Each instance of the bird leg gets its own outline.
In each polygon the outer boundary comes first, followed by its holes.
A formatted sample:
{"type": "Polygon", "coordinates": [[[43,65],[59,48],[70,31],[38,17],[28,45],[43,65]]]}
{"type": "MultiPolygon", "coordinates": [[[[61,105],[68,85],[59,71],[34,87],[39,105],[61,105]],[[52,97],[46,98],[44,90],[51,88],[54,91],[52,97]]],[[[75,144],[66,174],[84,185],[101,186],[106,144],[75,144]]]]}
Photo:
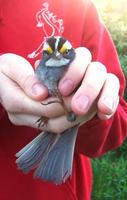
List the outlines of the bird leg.
{"type": "Polygon", "coordinates": [[[51,101],[45,104],[41,104],[44,105],[46,105],[54,103],[60,103],[64,110],[65,115],[67,116],[67,120],[71,122],[74,122],[76,119],[76,114],[74,112],[70,111],[71,112],[68,111],[63,99],[62,95],[61,94],[58,89],[55,89],[55,91],[53,91],[53,96],[57,97],[59,99],[57,100],[51,101]]]}
{"type": "Polygon", "coordinates": [[[57,95],[58,99],[60,100],[60,104],[61,104],[64,110],[65,115],[67,116],[67,120],[71,122],[74,122],[75,121],[77,117],[75,113],[71,111],[70,112],[68,111],[63,99],[63,98],[59,91],[58,90],[57,95]]]}
{"type": "Polygon", "coordinates": [[[50,101],[46,103],[40,103],[43,105],[48,105],[54,103],[60,103],[61,105],[62,102],[55,100],[54,101],[50,101]]]}
{"type": "MultiPolygon", "coordinates": [[[[54,91],[53,92],[53,96],[57,97],[59,99],[57,100],[50,101],[46,103],[40,103],[43,105],[48,105],[54,103],[60,103],[64,110],[65,115],[67,116],[67,120],[71,122],[73,122],[77,119],[76,118],[75,112],[74,114],[71,110],[70,112],[68,111],[66,106],[65,105],[63,98],[58,89],[54,91]]],[[[38,123],[38,128],[46,126],[48,122],[49,118],[42,116],[34,123],[38,123]]]]}

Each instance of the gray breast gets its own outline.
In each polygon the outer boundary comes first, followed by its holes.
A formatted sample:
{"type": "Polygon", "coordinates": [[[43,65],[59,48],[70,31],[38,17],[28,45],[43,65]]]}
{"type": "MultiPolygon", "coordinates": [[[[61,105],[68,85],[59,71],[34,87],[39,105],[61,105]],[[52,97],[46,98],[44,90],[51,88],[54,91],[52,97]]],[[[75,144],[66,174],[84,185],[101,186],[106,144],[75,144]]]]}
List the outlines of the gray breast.
{"type": "Polygon", "coordinates": [[[46,67],[39,66],[36,71],[36,73],[39,78],[42,82],[42,84],[43,84],[47,87],[49,91],[51,91],[57,88],[59,80],[60,80],[64,73],[67,67],[63,66],[58,68],[59,67],[48,67],[44,66],[46,67]]]}

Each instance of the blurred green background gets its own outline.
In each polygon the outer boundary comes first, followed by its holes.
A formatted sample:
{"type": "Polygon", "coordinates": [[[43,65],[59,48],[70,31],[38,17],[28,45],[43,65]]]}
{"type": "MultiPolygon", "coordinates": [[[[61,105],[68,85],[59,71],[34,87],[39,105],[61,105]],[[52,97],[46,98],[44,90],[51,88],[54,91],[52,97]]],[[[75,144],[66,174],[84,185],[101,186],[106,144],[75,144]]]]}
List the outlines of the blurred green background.
{"type": "MultiPolygon", "coordinates": [[[[127,140],[126,140],[121,147],[114,151],[110,152],[98,159],[91,159],[93,171],[93,185],[92,200],[126,200],[127,198],[127,140]]],[[[116,46],[120,61],[122,67],[125,74],[126,80],[127,78],[127,0],[93,0],[103,20],[111,34],[111,35],[116,46]]],[[[125,94],[125,99],[127,102],[127,89],[126,87],[125,94]]]]}

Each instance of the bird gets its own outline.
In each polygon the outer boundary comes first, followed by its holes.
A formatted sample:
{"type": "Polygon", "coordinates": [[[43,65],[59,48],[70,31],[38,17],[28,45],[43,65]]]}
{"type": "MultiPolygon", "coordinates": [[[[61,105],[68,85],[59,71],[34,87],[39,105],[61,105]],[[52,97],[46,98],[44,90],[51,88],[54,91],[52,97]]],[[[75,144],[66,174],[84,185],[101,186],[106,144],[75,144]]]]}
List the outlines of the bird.
{"type": "MultiPolygon", "coordinates": [[[[79,127],[79,123],[71,128],[69,128],[60,134],[53,133],[48,131],[43,131],[34,139],[17,153],[16,154],[17,160],[16,158],[16,163],[19,169],[26,173],[31,172],[29,171],[34,170],[34,177],[42,180],[51,182],[57,185],[62,185],[60,184],[65,183],[68,178],[72,176],[73,161],[75,145],[76,140],[79,127]]],[[[68,121],[72,122],[76,120],[77,117],[75,113],[69,112],[64,104],[63,98],[59,91],[58,86],[60,80],[69,67],[71,63],[75,58],[76,53],[72,45],[68,40],[61,36],[53,36],[47,38],[43,46],[42,57],[38,66],[35,71],[37,76],[42,83],[44,85],[48,88],[49,96],[58,97],[59,101],[63,107],[68,121]]],[[[41,126],[48,123],[48,118],[42,117],[37,120],[38,126],[41,126]]],[[[48,103],[53,103],[52,101],[48,103]]]]}

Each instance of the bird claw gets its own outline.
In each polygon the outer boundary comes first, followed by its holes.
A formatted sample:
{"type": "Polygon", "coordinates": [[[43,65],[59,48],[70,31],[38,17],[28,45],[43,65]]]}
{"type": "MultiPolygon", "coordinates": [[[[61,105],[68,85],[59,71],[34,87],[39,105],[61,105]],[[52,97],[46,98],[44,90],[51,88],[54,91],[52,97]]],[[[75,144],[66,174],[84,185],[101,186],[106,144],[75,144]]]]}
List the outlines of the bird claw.
{"type": "Polygon", "coordinates": [[[74,122],[77,118],[76,114],[73,112],[68,112],[67,115],[67,120],[70,122],[74,122]]]}
{"type": "Polygon", "coordinates": [[[41,102],[42,105],[48,105],[53,103],[57,103],[62,104],[62,101],[61,101],[53,100],[55,101],[50,101],[46,103],[43,103],[41,102]]]}
{"type": "Polygon", "coordinates": [[[34,123],[38,124],[38,128],[41,128],[47,125],[48,121],[48,118],[46,117],[42,117],[44,116],[41,117],[34,123]]]}

